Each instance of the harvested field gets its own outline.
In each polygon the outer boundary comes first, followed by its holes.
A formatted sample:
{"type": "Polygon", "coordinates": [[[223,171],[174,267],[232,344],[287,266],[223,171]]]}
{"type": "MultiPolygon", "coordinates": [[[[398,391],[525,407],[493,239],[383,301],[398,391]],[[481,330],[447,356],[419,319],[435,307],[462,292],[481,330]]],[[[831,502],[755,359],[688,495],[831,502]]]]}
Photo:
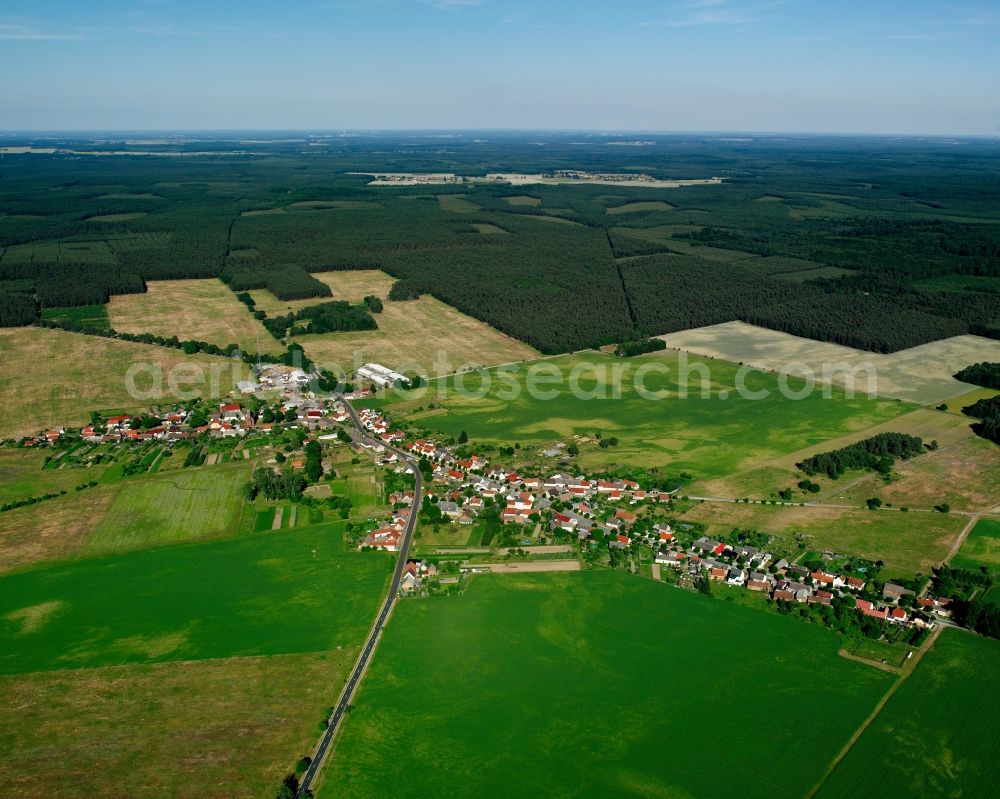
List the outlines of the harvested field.
{"type": "Polygon", "coordinates": [[[539,198],[527,195],[516,195],[502,198],[508,203],[513,206],[521,206],[536,207],[541,205],[541,199],[539,198]]]}
{"type": "MultiPolygon", "coordinates": [[[[773,370],[779,370],[787,364],[807,364],[819,379],[823,374],[823,364],[848,363],[854,368],[869,362],[877,371],[877,389],[880,396],[897,398],[922,404],[930,404],[966,393],[975,387],[956,380],[951,375],[970,364],[985,360],[1000,361],[1000,341],[974,336],[957,336],[889,354],[879,354],[807,339],[738,322],[727,323],[684,331],[661,336],[669,346],[701,355],[743,363],[762,364],[773,370]]],[[[865,391],[865,377],[859,377],[858,391],[865,391]]],[[[842,372],[832,381],[840,385],[845,383],[842,372]]]]}
{"type": "Polygon", "coordinates": [[[664,201],[640,201],[638,202],[631,202],[621,205],[607,208],[607,213],[611,215],[615,215],[639,212],[664,211],[671,211],[676,207],[664,201]]]}
{"type": "Polygon", "coordinates": [[[581,567],[579,560],[546,560],[522,562],[473,564],[473,568],[488,570],[492,574],[515,573],[534,573],[580,571],[581,567]]]}

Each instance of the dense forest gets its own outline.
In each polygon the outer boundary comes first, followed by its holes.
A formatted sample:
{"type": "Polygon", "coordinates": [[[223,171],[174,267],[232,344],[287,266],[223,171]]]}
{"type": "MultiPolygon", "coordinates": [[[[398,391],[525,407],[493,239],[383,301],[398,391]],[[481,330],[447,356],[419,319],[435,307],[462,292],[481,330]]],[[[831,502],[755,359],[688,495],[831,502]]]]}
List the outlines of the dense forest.
{"type": "Polygon", "coordinates": [[[961,381],[989,388],[1000,390],[1000,363],[981,362],[968,366],[953,376],[961,381]]]}
{"type": "MultiPolygon", "coordinates": [[[[400,301],[427,293],[548,353],[627,341],[735,319],[804,336],[884,353],[967,332],[1000,337],[1000,146],[971,139],[958,149],[920,140],[814,137],[792,142],[765,137],[737,144],[704,137],[652,137],[653,145],[624,153],[598,137],[542,136],[542,144],[502,134],[483,142],[457,135],[443,151],[436,141],[388,136],[319,142],[307,152],[279,140],[259,144],[260,150],[234,158],[225,139],[163,145],[164,152],[227,152],[224,157],[156,158],[13,155],[0,164],[0,325],[24,325],[44,309],[101,304],[114,294],[145,290],[146,280],[220,276],[236,292],[265,288],[283,300],[330,296],[329,288],[309,273],[340,269],[381,268],[397,279],[389,298],[400,301]],[[388,169],[479,174],[494,170],[536,172],[568,168],[610,172],[638,169],[656,178],[723,177],[722,184],[666,188],[613,184],[372,187],[357,172],[388,169]]],[[[98,144],[76,141],[73,149],[97,148],[98,144]]]]}
{"type": "Polygon", "coordinates": [[[855,443],[840,449],[814,455],[795,465],[807,475],[812,476],[822,473],[833,479],[838,479],[847,469],[862,469],[875,470],[882,474],[890,474],[896,458],[908,459],[925,451],[921,438],[901,433],[882,433],[855,443]]]}
{"type": "Polygon", "coordinates": [[[967,415],[976,418],[978,421],[972,425],[973,431],[978,435],[1000,445],[1000,396],[995,396],[990,398],[982,399],[969,406],[963,407],[962,412],[967,415]]]}

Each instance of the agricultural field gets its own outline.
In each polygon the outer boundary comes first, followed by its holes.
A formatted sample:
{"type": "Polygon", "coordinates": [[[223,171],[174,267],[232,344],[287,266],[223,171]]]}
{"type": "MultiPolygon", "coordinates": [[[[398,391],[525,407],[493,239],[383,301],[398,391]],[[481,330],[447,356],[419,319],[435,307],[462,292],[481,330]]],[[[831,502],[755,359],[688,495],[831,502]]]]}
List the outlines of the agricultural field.
{"type": "Polygon", "coordinates": [[[245,365],[226,358],[201,355],[188,356],[177,350],[55,330],[35,328],[0,329],[0,359],[4,366],[0,374],[0,438],[28,435],[53,425],[81,425],[89,422],[91,411],[113,408],[127,410],[146,408],[152,403],[171,394],[168,379],[173,373],[177,389],[209,397],[226,395],[244,374],[245,365]],[[140,393],[133,397],[129,389],[129,374],[140,393]],[[191,367],[195,367],[201,379],[192,378],[191,367]]]}
{"type": "Polygon", "coordinates": [[[71,490],[64,496],[34,505],[14,509],[0,514],[0,573],[22,569],[40,562],[77,557],[86,550],[91,532],[104,516],[117,495],[118,485],[100,485],[78,492],[71,490]]]}
{"type": "Polygon", "coordinates": [[[113,296],[107,307],[108,318],[111,327],[117,331],[136,334],[149,333],[165,337],[175,336],[180,339],[205,341],[221,347],[236,343],[243,351],[257,352],[259,339],[261,349],[265,351],[272,340],[266,330],[236,298],[235,294],[222,282],[214,278],[197,280],[149,281],[146,293],[113,296]]]}
{"type": "MultiPolygon", "coordinates": [[[[819,380],[823,374],[823,364],[847,364],[858,369],[865,363],[873,366],[879,396],[923,404],[936,403],[965,393],[974,387],[954,379],[952,375],[966,366],[984,360],[1000,360],[1000,341],[974,336],[957,336],[886,355],[803,338],[738,322],[682,331],[662,336],[670,347],[710,357],[745,363],[761,364],[778,371],[788,364],[804,364],[809,366],[819,380]]],[[[868,378],[859,370],[855,389],[860,393],[867,390],[868,378]]],[[[836,376],[835,383],[843,384],[844,370],[837,368],[832,374],[836,376]]]]}
{"type": "Polygon", "coordinates": [[[824,399],[819,391],[799,401],[781,396],[775,376],[752,372],[745,381],[747,390],[769,392],[761,399],[742,398],[735,390],[738,368],[735,364],[691,358],[685,373],[677,353],[668,352],[628,359],[593,352],[550,359],[537,365],[536,396],[526,390],[532,379],[524,366],[454,377],[401,396],[394,394],[376,404],[388,410],[397,421],[406,422],[408,413],[415,413],[413,426],[456,437],[464,429],[472,439],[508,445],[518,442],[525,449],[539,448],[575,435],[616,437],[618,445],[602,449],[595,440],[580,446],[579,469],[592,469],[618,464],[665,467],[675,474],[685,471],[700,479],[742,470],[765,460],[888,421],[912,408],[899,402],[839,397],[824,399]],[[638,373],[654,398],[644,398],[635,386],[638,373]],[[446,409],[444,413],[416,411],[431,402],[446,409]],[[570,389],[574,383],[582,390],[579,397],[570,389]],[[615,388],[621,388],[621,398],[612,399],[615,388]],[[467,390],[460,396],[456,388],[462,386],[467,390]],[[561,372],[561,383],[551,376],[561,372]]]}
{"type": "Polygon", "coordinates": [[[890,503],[929,508],[944,500],[945,496],[968,497],[970,501],[985,502],[995,487],[995,477],[990,470],[969,464],[967,473],[952,471],[947,465],[967,454],[982,455],[988,465],[995,456],[982,439],[977,439],[970,429],[970,419],[921,408],[906,412],[890,421],[856,432],[828,440],[776,458],[763,460],[748,469],[715,479],[695,482],[684,490],[693,495],[729,498],[776,498],[778,491],[787,488],[794,489],[797,500],[861,504],[878,488],[883,488],[881,479],[872,472],[850,471],[835,481],[822,474],[811,477],[822,489],[818,494],[800,492],[795,485],[806,476],[797,469],[796,464],[813,455],[842,448],[880,433],[897,432],[921,437],[927,444],[937,440],[940,450],[906,461],[897,461],[897,475],[914,475],[899,482],[890,503]],[[942,482],[936,486],[922,478],[932,472],[942,482]]]}
{"type": "Polygon", "coordinates": [[[0,674],[153,662],[326,651],[360,643],[371,622],[391,569],[391,560],[380,553],[344,552],[342,522],[335,522],[297,529],[245,535],[235,539],[150,549],[60,564],[0,577],[0,674]]]}
{"type": "Polygon", "coordinates": [[[395,612],[320,787],[317,797],[425,796],[428,784],[413,777],[412,763],[421,763],[421,773],[432,774],[436,793],[484,796],[772,796],[777,792],[801,797],[891,684],[890,674],[837,656],[840,638],[820,628],[608,571],[567,574],[479,576],[461,598],[403,602],[395,612]],[[825,721],[820,725],[769,725],[767,735],[748,736],[744,712],[729,712],[735,696],[755,696],[777,710],[794,708],[825,721]],[[710,781],[696,764],[705,762],[706,752],[726,752],[727,768],[713,770],[710,781]],[[415,716],[405,735],[396,735],[402,706],[415,716]]]}
{"type": "Polygon", "coordinates": [[[349,645],[331,652],[66,670],[0,677],[0,704],[5,708],[0,723],[0,795],[11,797],[60,797],[64,799],[118,799],[127,783],[129,795],[155,797],[236,796],[269,799],[297,758],[312,749],[318,724],[357,657],[358,645],[349,645]]]}
{"type": "Polygon", "coordinates": [[[1000,711],[1000,688],[997,684],[996,669],[1000,653],[1000,642],[946,628],[933,646],[821,786],[817,799],[851,799],[855,797],[896,796],[944,797],[993,795],[1000,778],[1000,762],[996,757],[1000,742],[996,721],[1000,711]]]}
{"type": "Polygon", "coordinates": [[[377,330],[299,336],[296,341],[302,345],[307,355],[318,365],[337,365],[349,372],[367,362],[374,361],[393,369],[407,368],[411,371],[424,371],[433,376],[452,373],[462,367],[485,366],[537,358],[536,350],[429,296],[423,296],[418,299],[401,302],[385,302],[383,312],[374,315],[378,326],[377,330]]]}
{"type": "Polygon", "coordinates": [[[979,388],[949,399],[945,404],[947,411],[961,415],[966,419],[970,418],[961,413],[963,408],[970,406],[983,399],[988,399],[998,395],[1000,392],[993,389],[985,388],[979,388]]]}
{"type": "Polygon", "coordinates": [[[100,479],[103,469],[100,465],[90,469],[58,468],[44,468],[48,459],[60,452],[2,447],[0,451],[0,505],[9,502],[21,500],[63,490],[71,491],[81,484],[100,479]]]}
{"type": "Polygon", "coordinates": [[[681,517],[703,523],[711,535],[726,535],[736,528],[761,530],[780,537],[785,546],[794,546],[797,536],[811,549],[827,550],[884,562],[881,579],[913,577],[918,572],[928,574],[945,559],[968,520],[964,515],[884,509],[876,511],[833,507],[785,506],[733,503],[703,502],[692,507],[681,517]]]}
{"type": "Polygon", "coordinates": [[[958,552],[950,561],[950,565],[957,568],[963,568],[976,569],[982,567],[993,569],[1000,569],[1000,518],[981,518],[974,527],[958,552]]]}
{"type": "Polygon", "coordinates": [[[178,471],[166,475],[129,480],[122,485],[108,511],[94,528],[88,540],[88,550],[94,553],[133,549],[206,537],[235,534],[244,505],[243,489],[250,476],[250,466],[238,463],[178,471]]]}

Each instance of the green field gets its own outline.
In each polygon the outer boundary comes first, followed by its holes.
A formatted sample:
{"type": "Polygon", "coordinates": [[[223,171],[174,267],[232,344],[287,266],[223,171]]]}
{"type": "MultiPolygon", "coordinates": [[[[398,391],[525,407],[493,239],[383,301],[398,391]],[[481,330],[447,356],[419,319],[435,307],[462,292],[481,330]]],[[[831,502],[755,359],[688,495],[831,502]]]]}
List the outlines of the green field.
{"type": "Polygon", "coordinates": [[[742,399],[735,390],[739,365],[691,357],[687,373],[682,374],[677,353],[669,352],[629,359],[590,352],[547,360],[539,367],[562,372],[562,382],[556,383],[542,375],[535,382],[541,392],[552,392],[552,398],[531,397],[526,390],[529,363],[435,381],[406,398],[391,397],[371,404],[384,407],[404,422],[406,413],[433,401],[448,411],[419,418],[419,426],[455,437],[464,429],[475,440],[511,444],[518,442],[526,448],[566,439],[575,434],[619,438],[618,447],[604,449],[594,444],[581,446],[580,468],[617,464],[670,467],[700,477],[717,476],[894,418],[912,407],[902,403],[861,398],[846,399],[838,392],[825,400],[819,390],[799,401],[781,396],[776,376],[751,371],[744,382],[749,391],[768,391],[763,399],[742,399]],[[646,392],[670,392],[664,399],[645,399],[636,388],[635,375],[642,374],[646,392]],[[586,399],[575,396],[570,387],[578,385],[586,399]],[[662,366],[670,370],[668,374],[648,370],[662,366]],[[682,386],[689,393],[685,399],[677,396],[682,386]],[[613,398],[614,389],[621,386],[621,398],[613,398]],[[464,385],[467,395],[458,395],[457,386],[464,385]],[[511,399],[513,382],[520,394],[511,399]],[[615,368],[621,371],[621,379],[613,378],[615,368]],[[703,386],[712,396],[703,399],[703,386]]]}
{"type": "Polygon", "coordinates": [[[1000,519],[994,518],[984,518],[979,520],[956,555],[950,560],[950,565],[957,568],[965,568],[974,569],[984,566],[994,569],[1000,569],[1000,519]]]}
{"type": "Polygon", "coordinates": [[[49,567],[0,578],[0,674],[130,663],[320,651],[358,643],[370,624],[389,575],[391,559],[375,553],[345,553],[342,545],[343,522],[272,533],[252,534],[236,539],[139,551],[49,567]]]}
{"type": "Polygon", "coordinates": [[[397,609],[363,685],[318,797],[455,795],[488,796],[802,796],[891,684],[889,674],[837,656],[840,638],[817,627],[602,570],[569,575],[479,576],[462,598],[405,601],[397,609]]]}
{"type": "Polygon", "coordinates": [[[818,794],[819,799],[841,799],[867,797],[983,797],[995,795],[1000,779],[1000,763],[996,756],[1000,743],[996,720],[1000,712],[1000,687],[997,683],[997,663],[1000,658],[1000,642],[956,630],[945,630],[933,647],[827,779],[818,794]]]}
{"type": "Polygon", "coordinates": [[[234,531],[243,503],[243,488],[250,476],[247,465],[235,464],[175,472],[154,478],[129,481],[123,485],[107,513],[92,533],[89,543],[91,551],[102,552],[180,541],[234,531]]]}

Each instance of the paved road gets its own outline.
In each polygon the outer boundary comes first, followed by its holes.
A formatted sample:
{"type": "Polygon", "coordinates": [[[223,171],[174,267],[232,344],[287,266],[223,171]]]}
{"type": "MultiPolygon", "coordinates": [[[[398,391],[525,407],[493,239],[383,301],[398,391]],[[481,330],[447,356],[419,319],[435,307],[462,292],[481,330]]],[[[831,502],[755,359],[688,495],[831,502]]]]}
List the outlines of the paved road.
{"type": "MultiPolygon", "coordinates": [[[[311,764],[300,781],[299,797],[304,797],[318,775],[353,696],[366,670],[371,657],[375,650],[386,622],[395,604],[402,575],[411,543],[422,498],[422,479],[416,461],[404,451],[393,447],[388,447],[408,465],[415,478],[413,509],[403,535],[396,565],[387,595],[349,678],[342,691],[327,726],[314,751],[311,764]]],[[[364,430],[354,409],[343,396],[337,396],[345,407],[357,429],[369,440],[374,441],[364,430]]]]}

